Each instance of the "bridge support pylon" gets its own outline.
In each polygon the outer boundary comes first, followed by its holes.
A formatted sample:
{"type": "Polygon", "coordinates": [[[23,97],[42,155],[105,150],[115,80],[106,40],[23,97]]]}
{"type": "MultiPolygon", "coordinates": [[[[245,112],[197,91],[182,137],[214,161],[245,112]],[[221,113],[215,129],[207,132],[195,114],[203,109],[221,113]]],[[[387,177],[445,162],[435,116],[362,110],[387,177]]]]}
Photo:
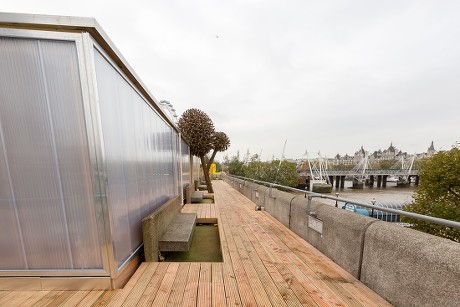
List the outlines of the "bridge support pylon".
{"type": "Polygon", "coordinates": [[[377,178],[377,187],[380,188],[382,184],[382,175],[378,175],[377,178]]]}
{"type": "Polygon", "coordinates": [[[370,175],[368,185],[370,187],[374,187],[374,175],[370,175]]]}

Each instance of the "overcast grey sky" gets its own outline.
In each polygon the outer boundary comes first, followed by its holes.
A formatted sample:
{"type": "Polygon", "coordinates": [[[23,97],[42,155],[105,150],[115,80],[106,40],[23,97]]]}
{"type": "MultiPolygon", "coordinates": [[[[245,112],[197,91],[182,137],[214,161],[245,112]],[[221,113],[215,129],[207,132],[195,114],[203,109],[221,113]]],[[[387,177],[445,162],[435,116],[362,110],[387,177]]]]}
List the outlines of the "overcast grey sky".
{"type": "Polygon", "coordinates": [[[124,1],[0,0],[0,11],[94,17],[99,23],[156,99],[171,101],[180,116],[188,108],[199,108],[211,116],[217,130],[225,132],[231,138],[231,147],[225,154],[262,153],[262,160],[280,157],[286,140],[285,158],[301,158],[306,150],[331,157],[337,154],[352,154],[362,146],[369,151],[388,148],[391,142],[399,149],[411,153],[425,152],[432,141],[437,149],[449,149],[460,137],[460,1],[393,1],[345,0],[327,1],[293,0],[273,1],[251,0],[213,1],[196,0],[140,1],[124,1]]]}

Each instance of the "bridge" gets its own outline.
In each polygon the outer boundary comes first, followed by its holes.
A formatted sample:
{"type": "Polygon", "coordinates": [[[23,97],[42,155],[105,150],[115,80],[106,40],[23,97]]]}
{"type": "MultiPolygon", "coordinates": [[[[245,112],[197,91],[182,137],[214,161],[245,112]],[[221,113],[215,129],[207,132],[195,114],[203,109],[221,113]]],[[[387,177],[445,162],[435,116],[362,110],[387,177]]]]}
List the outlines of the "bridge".
{"type": "Polygon", "coordinates": [[[411,171],[400,169],[367,169],[363,171],[361,170],[343,170],[329,169],[325,169],[326,173],[330,176],[357,176],[361,175],[370,176],[377,176],[381,175],[392,176],[417,176],[419,171],[417,170],[409,170],[411,171]]]}
{"type": "MultiPolygon", "coordinates": [[[[387,187],[388,177],[397,177],[399,182],[407,187],[411,182],[411,178],[414,178],[414,184],[417,186],[419,182],[418,170],[389,169],[371,169],[359,170],[355,169],[347,170],[326,169],[323,174],[327,177],[328,182],[338,188],[344,188],[346,178],[349,177],[360,178],[362,182],[371,187],[373,187],[375,183],[377,187],[387,187]]],[[[303,172],[298,175],[305,177],[308,185],[309,180],[311,180],[311,174],[308,172],[303,172]]]]}
{"type": "Polygon", "coordinates": [[[377,181],[377,187],[386,187],[387,181],[389,176],[397,178],[398,185],[405,186],[409,186],[412,177],[416,186],[419,182],[418,170],[413,168],[415,156],[406,159],[403,157],[389,169],[384,169],[372,168],[369,159],[368,153],[351,169],[335,169],[329,167],[328,159],[322,156],[318,152],[318,157],[314,158],[310,157],[306,150],[305,155],[307,160],[301,160],[297,162],[298,166],[308,162],[308,170],[300,173],[300,176],[306,178],[307,187],[312,179],[317,182],[325,183],[333,185],[335,180],[336,188],[344,188],[344,182],[347,177],[353,177],[354,181],[353,188],[362,188],[364,183],[369,186],[374,186],[374,182],[377,181]]]}

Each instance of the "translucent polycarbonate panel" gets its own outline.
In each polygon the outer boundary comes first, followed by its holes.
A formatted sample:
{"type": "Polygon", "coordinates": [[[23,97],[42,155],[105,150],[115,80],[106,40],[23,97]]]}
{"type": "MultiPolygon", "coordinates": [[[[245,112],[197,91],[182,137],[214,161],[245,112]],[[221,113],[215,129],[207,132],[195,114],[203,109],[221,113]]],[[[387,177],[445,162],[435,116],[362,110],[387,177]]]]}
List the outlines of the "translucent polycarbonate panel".
{"type": "Polygon", "coordinates": [[[0,37],[0,111],[1,149],[0,159],[1,175],[0,205],[2,213],[0,217],[0,260],[0,269],[16,270],[83,269],[102,269],[102,263],[91,181],[90,167],[77,54],[75,42],[0,37]]]}
{"type": "Polygon", "coordinates": [[[200,168],[200,159],[198,157],[194,156],[193,157],[193,179],[194,181],[198,181],[199,180],[200,168]]]}
{"type": "Polygon", "coordinates": [[[142,243],[141,219],[173,197],[178,194],[177,174],[175,174],[175,160],[174,131],[151,107],[143,98],[104,57],[99,51],[95,49],[95,60],[104,149],[105,166],[107,174],[107,194],[109,211],[111,215],[115,255],[118,266],[122,265],[142,243]]]}
{"type": "Polygon", "coordinates": [[[181,144],[181,148],[182,172],[182,180],[183,188],[190,184],[190,165],[189,148],[187,144],[184,140],[180,140],[181,144]]]}

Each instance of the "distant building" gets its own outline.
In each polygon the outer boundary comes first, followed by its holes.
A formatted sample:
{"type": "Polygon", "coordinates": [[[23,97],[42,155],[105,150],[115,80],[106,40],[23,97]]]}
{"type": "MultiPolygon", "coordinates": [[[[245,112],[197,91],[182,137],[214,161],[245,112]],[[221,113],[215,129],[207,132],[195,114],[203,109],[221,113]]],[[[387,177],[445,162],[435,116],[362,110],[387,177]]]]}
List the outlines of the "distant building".
{"type": "MultiPolygon", "coordinates": [[[[380,149],[375,151],[371,154],[365,150],[363,146],[350,157],[347,153],[344,157],[339,154],[337,154],[333,159],[329,159],[329,162],[333,165],[355,165],[362,161],[367,153],[370,163],[377,163],[385,161],[399,160],[403,158],[406,159],[412,157],[408,153],[400,150],[395,147],[391,141],[389,148],[382,150],[380,149]]],[[[433,142],[432,142],[426,153],[418,154],[417,153],[416,158],[428,157],[433,155],[437,152],[434,147],[433,142]]]]}
{"type": "Polygon", "coordinates": [[[353,165],[354,163],[354,157],[347,154],[343,156],[342,156],[339,154],[337,154],[332,161],[329,161],[334,165],[353,165]]]}
{"type": "Polygon", "coordinates": [[[426,155],[429,156],[431,156],[437,153],[437,152],[434,147],[433,141],[432,141],[430,146],[427,151],[426,155]]]}

